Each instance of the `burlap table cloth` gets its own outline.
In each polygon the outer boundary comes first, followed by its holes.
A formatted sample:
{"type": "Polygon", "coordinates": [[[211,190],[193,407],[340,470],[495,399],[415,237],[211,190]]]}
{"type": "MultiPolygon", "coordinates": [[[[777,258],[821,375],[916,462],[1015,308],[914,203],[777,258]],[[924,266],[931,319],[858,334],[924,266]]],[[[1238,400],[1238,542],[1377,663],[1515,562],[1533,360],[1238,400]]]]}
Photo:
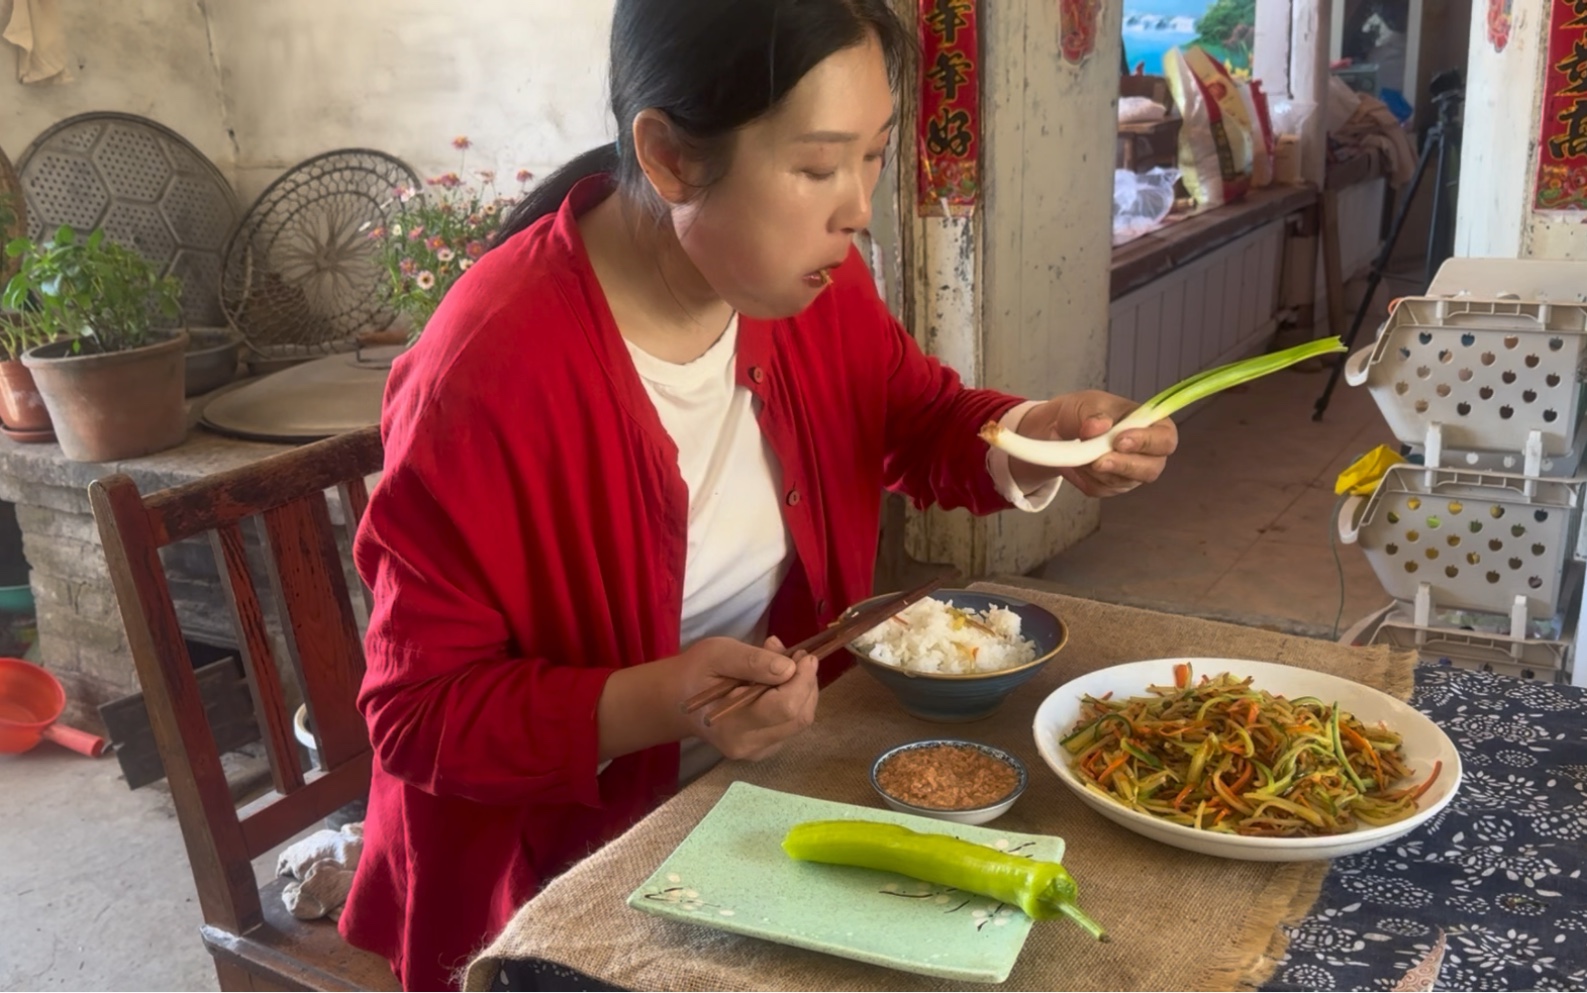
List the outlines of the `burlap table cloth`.
{"type": "Polygon", "coordinates": [[[977,583],[976,589],[1008,593],[1049,606],[1070,626],[1070,643],[1037,677],[1011,695],[997,715],[971,725],[947,726],[918,721],[904,713],[887,690],[863,672],[850,672],[823,691],[817,723],[774,758],[761,763],[724,762],[626,833],[558,878],[519,911],[500,937],[467,968],[465,990],[489,990],[503,959],[544,959],[625,988],[640,990],[933,990],[958,988],[952,983],[656,917],[628,908],[624,901],[678,845],[734,781],[867,806],[881,806],[868,782],[869,763],[889,745],[946,733],[995,744],[1016,753],[1029,767],[1032,782],[1023,798],[997,823],[1010,831],[1058,834],[1067,840],[1065,863],[1080,884],[1082,906],[1109,930],[1112,942],[1099,944],[1067,920],[1037,922],[1004,989],[1030,990],[1251,990],[1266,980],[1284,947],[1280,922],[1302,916],[1317,897],[1328,863],[1248,863],[1199,855],[1148,840],[1104,820],[1072,796],[1040,758],[1030,733],[1036,707],[1057,686],[1085,673],[1123,662],[1175,656],[1228,657],[1270,661],[1333,673],[1407,699],[1413,687],[1415,653],[1356,648],[1262,630],[1082,600],[1025,588],[977,583]]]}

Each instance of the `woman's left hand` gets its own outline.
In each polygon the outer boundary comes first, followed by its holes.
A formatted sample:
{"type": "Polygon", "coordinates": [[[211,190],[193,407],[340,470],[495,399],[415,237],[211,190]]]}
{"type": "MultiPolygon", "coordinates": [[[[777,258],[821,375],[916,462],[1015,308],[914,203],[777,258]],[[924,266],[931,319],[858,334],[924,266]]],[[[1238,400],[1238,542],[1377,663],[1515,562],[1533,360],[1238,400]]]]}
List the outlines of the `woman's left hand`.
{"type": "MultiPolygon", "coordinates": [[[[1177,427],[1166,418],[1146,428],[1122,432],[1115,440],[1113,451],[1087,466],[1056,470],[1010,458],[1010,470],[1017,484],[1029,491],[1059,474],[1089,497],[1106,497],[1128,492],[1143,483],[1155,481],[1166,467],[1167,459],[1177,448],[1177,427]]],[[[1020,435],[1047,440],[1086,440],[1106,433],[1114,424],[1139,406],[1133,401],[1101,391],[1091,390],[1058,396],[1028,411],[1017,429],[1020,435]]]]}

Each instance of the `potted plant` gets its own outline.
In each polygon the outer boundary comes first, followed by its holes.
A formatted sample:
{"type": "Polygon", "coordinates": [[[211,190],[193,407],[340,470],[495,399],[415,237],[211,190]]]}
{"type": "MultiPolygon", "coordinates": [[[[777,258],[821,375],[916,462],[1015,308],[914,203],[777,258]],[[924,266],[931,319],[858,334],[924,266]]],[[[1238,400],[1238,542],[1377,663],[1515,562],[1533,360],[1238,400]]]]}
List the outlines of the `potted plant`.
{"type": "MultiPolygon", "coordinates": [[[[367,235],[379,244],[379,257],[388,275],[386,294],[392,308],[409,321],[408,343],[417,339],[449,288],[488,249],[506,216],[534,176],[527,169],[518,170],[519,197],[497,195],[494,170],[477,170],[474,174],[483,184],[478,186],[463,178],[464,162],[460,161],[460,169],[426,179],[427,191],[404,187],[392,191],[398,202],[389,226],[373,228],[367,235]]],[[[472,143],[467,137],[457,137],[451,144],[465,155],[472,143]]]]}
{"type": "Polygon", "coordinates": [[[20,269],[7,285],[0,304],[13,311],[37,341],[21,358],[34,378],[67,459],[100,462],[143,456],[177,445],[186,437],[184,357],[188,335],[177,326],[181,285],[171,276],[160,276],[149,262],[132,250],[108,240],[101,229],[82,239],[67,225],[40,242],[18,237],[6,245],[6,256],[20,260],[20,269]]]}
{"type": "MultiPolygon", "coordinates": [[[[24,212],[25,206],[8,191],[0,188],[0,244],[8,242],[14,237],[19,237],[25,233],[24,212]]],[[[0,256],[0,283],[8,280],[15,264],[12,258],[0,256]]]]}
{"type": "MultiPolygon", "coordinates": [[[[30,373],[19,359],[27,348],[39,343],[19,316],[0,308],[0,426],[10,436],[19,440],[51,440],[49,416],[30,373]]],[[[22,233],[23,225],[17,202],[8,191],[0,190],[0,244],[22,233]]],[[[16,265],[16,260],[0,253],[0,287],[4,286],[16,265]]]]}
{"type": "Polygon", "coordinates": [[[49,440],[51,423],[49,414],[29,369],[20,360],[27,348],[43,343],[22,316],[0,309],[0,422],[7,434],[18,440],[49,440]]]}

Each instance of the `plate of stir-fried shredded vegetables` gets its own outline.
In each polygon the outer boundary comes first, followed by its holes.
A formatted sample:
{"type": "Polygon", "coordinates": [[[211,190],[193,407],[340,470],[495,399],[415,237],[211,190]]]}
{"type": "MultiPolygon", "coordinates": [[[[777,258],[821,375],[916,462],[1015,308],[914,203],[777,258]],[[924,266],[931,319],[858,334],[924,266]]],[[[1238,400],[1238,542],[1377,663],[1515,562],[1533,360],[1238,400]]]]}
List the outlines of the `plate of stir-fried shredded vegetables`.
{"type": "Polygon", "coordinates": [[[1448,736],[1416,709],[1375,689],[1330,674],[1270,663],[1225,659],[1165,659],[1116,666],[1076,679],[1052,693],[1038,710],[1034,729],[1039,751],[1065,784],[1101,815],[1140,833],[1181,848],[1232,858],[1279,861],[1331,858],[1366,850],[1409,833],[1449,802],[1461,778],[1460,758],[1448,736]]]}

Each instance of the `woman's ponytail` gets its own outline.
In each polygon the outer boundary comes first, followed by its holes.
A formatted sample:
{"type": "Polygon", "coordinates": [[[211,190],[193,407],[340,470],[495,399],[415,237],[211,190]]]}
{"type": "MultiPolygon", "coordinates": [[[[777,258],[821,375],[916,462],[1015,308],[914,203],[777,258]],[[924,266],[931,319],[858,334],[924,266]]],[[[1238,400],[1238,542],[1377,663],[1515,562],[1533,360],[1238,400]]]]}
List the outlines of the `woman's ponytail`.
{"type": "Polygon", "coordinates": [[[588,177],[604,173],[615,173],[620,162],[616,143],[608,143],[584,153],[564,165],[533,188],[511,209],[495,236],[491,248],[501,244],[539,219],[560,209],[568,194],[577,183],[588,177]]]}

